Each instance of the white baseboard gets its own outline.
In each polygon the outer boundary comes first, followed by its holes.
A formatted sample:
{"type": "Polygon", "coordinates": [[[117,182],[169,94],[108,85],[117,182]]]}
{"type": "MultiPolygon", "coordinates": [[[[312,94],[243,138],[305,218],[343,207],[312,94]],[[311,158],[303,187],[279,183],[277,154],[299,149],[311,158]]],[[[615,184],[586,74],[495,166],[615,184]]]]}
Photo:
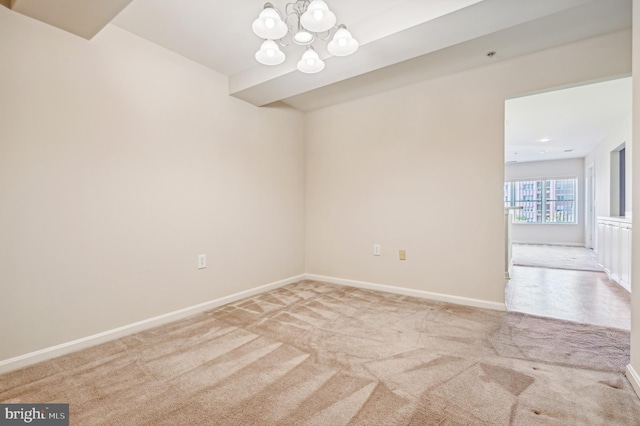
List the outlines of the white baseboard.
{"type": "Polygon", "coordinates": [[[92,335],[4,360],[0,360],[0,374],[15,370],[73,352],[84,349],[142,331],[178,320],[230,303],[306,279],[326,282],[335,284],[367,289],[410,296],[420,298],[501,311],[506,311],[505,303],[501,303],[406,288],[346,279],[310,274],[302,274],[296,276],[240,292],[227,296],[157,316],[92,335]]]}
{"type": "Polygon", "coordinates": [[[380,291],[385,292],[444,302],[493,310],[505,311],[506,307],[504,303],[495,302],[450,295],[387,285],[325,276],[312,274],[305,274],[306,279],[326,282],[341,285],[380,291]]]}
{"type": "Polygon", "coordinates": [[[27,366],[109,341],[168,323],[218,307],[245,298],[249,297],[305,279],[305,275],[303,274],[264,285],[206,302],[181,309],[133,323],[103,332],[29,353],[0,361],[0,374],[19,369],[27,366]]]}
{"type": "Polygon", "coordinates": [[[540,242],[520,241],[512,241],[512,244],[533,245],[540,245],[561,246],[577,247],[586,248],[585,244],[581,243],[577,243],[551,242],[540,242]]]}
{"type": "Polygon", "coordinates": [[[632,364],[628,364],[626,368],[626,376],[629,381],[631,384],[638,397],[640,397],[640,376],[631,365],[632,364]]]}

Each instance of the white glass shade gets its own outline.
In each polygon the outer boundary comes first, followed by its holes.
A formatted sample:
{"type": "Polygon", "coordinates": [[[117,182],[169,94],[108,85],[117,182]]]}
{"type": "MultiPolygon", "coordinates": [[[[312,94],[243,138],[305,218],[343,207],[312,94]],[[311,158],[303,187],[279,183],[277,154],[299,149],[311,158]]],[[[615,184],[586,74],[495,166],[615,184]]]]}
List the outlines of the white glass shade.
{"type": "Polygon", "coordinates": [[[327,48],[330,53],[336,56],[346,56],[351,54],[355,52],[359,47],[359,43],[355,40],[347,29],[342,25],[337,31],[334,36],[332,40],[328,43],[327,48]]]}
{"type": "Polygon", "coordinates": [[[301,45],[307,45],[313,42],[314,38],[313,34],[309,33],[309,32],[304,30],[300,30],[293,36],[293,40],[296,44],[301,45]]]}
{"type": "Polygon", "coordinates": [[[306,50],[301,59],[297,64],[297,69],[304,73],[310,74],[319,72],[323,70],[325,66],[324,62],[321,60],[316,52],[310,48],[306,50]]]}
{"type": "Polygon", "coordinates": [[[285,54],[281,51],[276,43],[272,40],[265,40],[262,44],[260,49],[255,55],[256,60],[260,63],[266,65],[278,65],[285,61],[285,54]]]}
{"type": "Polygon", "coordinates": [[[288,28],[284,21],[282,20],[278,11],[272,7],[265,5],[264,9],[253,23],[252,28],[255,34],[260,38],[273,40],[280,39],[286,35],[288,28]]]}
{"type": "Polygon", "coordinates": [[[336,20],[335,13],[331,12],[325,2],[321,0],[313,0],[309,5],[307,9],[300,19],[300,22],[305,29],[312,32],[318,33],[327,31],[334,27],[336,20]]]}

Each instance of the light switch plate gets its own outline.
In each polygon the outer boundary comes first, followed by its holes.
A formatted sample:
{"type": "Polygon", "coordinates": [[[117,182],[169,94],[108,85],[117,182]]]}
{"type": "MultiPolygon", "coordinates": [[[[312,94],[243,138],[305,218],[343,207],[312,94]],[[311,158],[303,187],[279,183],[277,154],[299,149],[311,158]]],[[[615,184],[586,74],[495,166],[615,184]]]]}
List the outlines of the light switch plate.
{"type": "Polygon", "coordinates": [[[206,268],[206,255],[204,254],[200,254],[202,255],[198,255],[198,269],[202,269],[206,268]]]}
{"type": "Polygon", "coordinates": [[[399,260],[406,260],[406,251],[404,250],[399,250],[399,260]]]}

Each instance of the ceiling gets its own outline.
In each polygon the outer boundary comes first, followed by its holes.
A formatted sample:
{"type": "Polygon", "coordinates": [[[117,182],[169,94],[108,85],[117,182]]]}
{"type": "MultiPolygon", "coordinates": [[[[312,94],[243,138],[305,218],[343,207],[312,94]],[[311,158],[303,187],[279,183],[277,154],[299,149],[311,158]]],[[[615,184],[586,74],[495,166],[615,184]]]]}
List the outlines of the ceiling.
{"type": "MultiPolygon", "coordinates": [[[[309,111],[356,98],[583,39],[631,28],[631,0],[325,0],[338,17],[338,24],[345,24],[360,43],[360,49],[349,57],[333,57],[326,51],[326,42],[318,41],[314,46],[327,65],[321,73],[309,75],[297,71],[296,64],[303,51],[301,46],[292,45],[282,48],[288,59],[282,64],[270,67],[258,64],[254,57],[262,41],[251,31],[251,24],[263,8],[265,0],[96,0],[0,0],[2,5],[90,40],[108,25],[114,25],[197,62],[227,76],[229,94],[259,107],[280,101],[302,111],[309,111]],[[486,55],[491,51],[497,52],[491,58],[486,55]]],[[[288,0],[270,0],[282,12],[288,0]]]]}
{"type": "MultiPolygon", "coordinates": [[[[316,43],[316,49],[326,62],[326,69],[319,73],[311,75],[300,73],[295,65],[304,50],[298,45],[282,48],[288,58],[283,64],[271,67],[258,64],[253,57],[262,42],[251,30],[251,24],[263,7],[265,0],[224,1],[216,0],[134,0],[111,22],[119,27],[178,53],[228,76],[229,94],[259,106],[281,101],[305,112],[353,98],[474,67],[585,38],[631,27],[631,0],[325,0],[329,6],[360,43],[360,50],[348,57],[329,57],[324,41],[316,43]],[[498,53],[491,59],[485,55],[490,50],[498,53]]],[[[270,0],[276,8],[283,10],[286,0],[270,0]]]]}
{"type": "MultiPolygon", "coordinates": [[[[251,30],[252,22],[263,8],[265,0],[104,0],[89,2],[84,0],[0,0],[1,5],[90,40],[108,25],[114,25],[188,58],[227,76],[230,95],[260,107],[281,101],[301,111],[309,111],[429,79],[511,58],[583,39],[631,28],[631,0],[324,0],[360,43],[359,51],[349,57],[332,57],[326,50],[326,42],[318,42],[313,46],[326,63],[326,68],[318,74],[302,74],[295,66],[303,50],[300,46],[283,47],[287,60],[281,65],[270,67],[257,63],[253,57],[262,42],[251,30]]],[[[509,100],[506,106],[506,161],[533,161],[584,156],[606,136],[614,122],[630,112],[630,78],[509,100]],[[544,137],[552,138],[549,142],[537,142],[544,137]]],[[[287,0],[270,0],[276,8],[283,10],[287,0]]]]}
{"type": "Polygon", "coordinates": [[[505,159],[506,163],[552,160],[584,157],[622,125],[625,119],[630,116],[632,104],[632,79],[629,77],[507,100],[505,106],[505,159]]]}

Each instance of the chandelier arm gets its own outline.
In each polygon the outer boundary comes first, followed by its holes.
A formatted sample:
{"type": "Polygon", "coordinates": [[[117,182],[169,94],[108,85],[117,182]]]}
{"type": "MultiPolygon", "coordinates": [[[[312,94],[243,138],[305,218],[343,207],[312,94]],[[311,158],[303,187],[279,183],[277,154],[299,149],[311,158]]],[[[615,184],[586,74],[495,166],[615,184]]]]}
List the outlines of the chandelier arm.
{"type": "Polygon", "coordinates": [[[285,14],[289,15],[290,14],[294,13],[298,15],[299,16],[303,14],[306,9],[308,1],[304,0],[295,0],[297,1],[287,3],[285,6],[285,14]]]}
{"type": "Polygon", "coordinates": [[[285,47],[289,46],[292,42],[293,39],[290,31],[288,31],[287,34],[277,41],[280,46],[285,47]],[[289,40],[287,41],[284,40],[287,39],[287,35],[289,40]]]}
{"type": "Polygon", "coordinates": [[[293,3],[287,3],[285,6],[284,11],[285,9],[285,15],[289,16],[290,15],[293,13],[296,13],[295,8],[295,4],[293,3]],[[291,11],[288,10],[291,9],[291,11]]]}
{"type": "Polygon", "coordinates": [[[295,18],[291,18],[295,16],[296,22],[295,28],[300,28],[300,16],[294,11],[295,12],[288,13],[286,16],[284,21],[291,32],[292,27],[293,28],[295,27],[290,24],[290,22],[295,18]]]}
{"type": "Polygon", "coordinates": [[[298,14],[301,15],[306,11],[308,7],[311,2],[311,0],[296,0],[295,4],[297,7],[298,14]]]}
{"type": "Polygon", "coordinates": [[[324,32],[320,33],[314,33],[318,35],[318,40],[322,41],[326,41],[330,39],[331,37],[331,32],[334,28],[338,28],[335,26],[324,32]],[[324,34],[326,33],[326,37],[323,37],[320,35],[324,34]]]}

